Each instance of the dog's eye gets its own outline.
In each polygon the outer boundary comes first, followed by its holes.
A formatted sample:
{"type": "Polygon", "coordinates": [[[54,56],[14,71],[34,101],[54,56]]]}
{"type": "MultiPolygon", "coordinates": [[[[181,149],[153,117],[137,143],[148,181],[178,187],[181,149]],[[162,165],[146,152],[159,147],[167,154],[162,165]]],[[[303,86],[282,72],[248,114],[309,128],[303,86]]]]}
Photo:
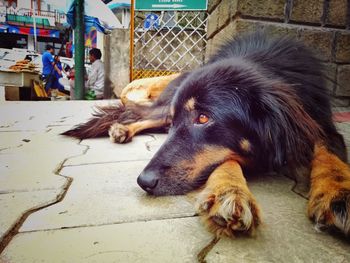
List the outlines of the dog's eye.
{"type": "Polygon", "coordinates": [[[204,114],[200,114],[197,119],[196,122],[198,124],[204,124],[208,122],[209,121],[209,117],[208,116],[204,114]]]}

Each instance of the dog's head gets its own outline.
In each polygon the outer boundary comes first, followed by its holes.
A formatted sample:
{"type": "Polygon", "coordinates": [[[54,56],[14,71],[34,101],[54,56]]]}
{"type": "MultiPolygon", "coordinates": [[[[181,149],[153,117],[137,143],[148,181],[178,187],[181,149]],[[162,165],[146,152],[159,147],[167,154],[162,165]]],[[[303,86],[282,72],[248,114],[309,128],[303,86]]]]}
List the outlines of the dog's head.
{"type": "Polygon", "coordinates": [[[305,112],[293,89],[282,81],[268,74],[254,65],[241,60],[234,60],[230,59],[211,64],[194,71],[185,78],[173,99],[171,107],[172,123],[167,140],[158,151],[138,178],[138,184],[147,192],[156,195],[184,194],[203,185],[216,167],[227,160],[236,160],[244,167],[249,167],[259,170],[271,170],[283,166],[286,162],[302,164],[309,162],[313,151],[313,146],[318,134],[318,126],[305,112]]]}

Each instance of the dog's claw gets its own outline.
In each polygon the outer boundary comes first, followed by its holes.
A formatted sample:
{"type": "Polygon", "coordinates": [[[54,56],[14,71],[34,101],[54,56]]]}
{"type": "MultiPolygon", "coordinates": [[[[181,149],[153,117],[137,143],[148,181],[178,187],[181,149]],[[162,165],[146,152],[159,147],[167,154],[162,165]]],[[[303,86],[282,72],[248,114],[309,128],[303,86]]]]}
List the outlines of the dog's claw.
{"type": "Polygon", "coordinates": [[[227,223],[227,222],[223,217],[219,216],[216,215],[216,216],[211,217],[211,221],[212,220],[217,224],[220,226],[225,227],[226,227],[227,223]]]}

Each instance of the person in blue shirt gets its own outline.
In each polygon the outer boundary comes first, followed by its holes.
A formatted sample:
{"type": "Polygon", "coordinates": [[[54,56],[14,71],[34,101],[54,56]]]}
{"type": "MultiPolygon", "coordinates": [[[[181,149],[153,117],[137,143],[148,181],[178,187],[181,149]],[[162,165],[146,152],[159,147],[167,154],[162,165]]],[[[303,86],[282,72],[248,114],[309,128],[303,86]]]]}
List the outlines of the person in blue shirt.
{"type": "Polygon", "coordinates": [[[46,47],[46,51],[43,53],[42,58],[43,70],[42,75],[43,73],[43,78],[46,82],[45,89],[48,93],[49,97],[51,93],[51,89],[58,89],[57,85],[58,81],[55,72],[57,72],[58,76],[62,76],[62,74],[61,70],[57,67],[56,62],[53,57],[54,51],[53,47],[51,45],[47,45],[46,47]]]}
{"type": "MultiPolygon", "coordinates": [[[[54,86],[57,87],[60,92],[65,92],[64,86],[61,84],[59,80],[63,77],[62,74],[60,75],[57,71],[53,72],[55,73],[56,81],[57,81],[54,86]]],[[[60,61],[60,57],[58,56],[54,56],[54,57],[56,64],[54,64],[58,67],[57,68],[62,72],[60,73],[64,72],[63,67],[62,69],[62,65],[60,61]]]]}

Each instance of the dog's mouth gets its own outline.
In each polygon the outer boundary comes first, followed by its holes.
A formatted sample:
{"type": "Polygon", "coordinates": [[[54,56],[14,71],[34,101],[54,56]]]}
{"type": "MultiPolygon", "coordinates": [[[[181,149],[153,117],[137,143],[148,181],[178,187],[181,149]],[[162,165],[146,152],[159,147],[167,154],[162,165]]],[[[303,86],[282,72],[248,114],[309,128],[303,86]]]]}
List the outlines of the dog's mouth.
{"type": "Polygon", "coordinates": [[[172,195],[182,195],[199,188],[204,185],[211,174],[222,162],[213,164],[212,164],[202,169],[200,173],[192,179],[189,179],[185,171],[176,171],[173,175],[161,176],[157,172],[153,171],[144,171],[138,176],[137,181],[138,185],[146,192],[151,195],[159,196],[172,195]]]}

